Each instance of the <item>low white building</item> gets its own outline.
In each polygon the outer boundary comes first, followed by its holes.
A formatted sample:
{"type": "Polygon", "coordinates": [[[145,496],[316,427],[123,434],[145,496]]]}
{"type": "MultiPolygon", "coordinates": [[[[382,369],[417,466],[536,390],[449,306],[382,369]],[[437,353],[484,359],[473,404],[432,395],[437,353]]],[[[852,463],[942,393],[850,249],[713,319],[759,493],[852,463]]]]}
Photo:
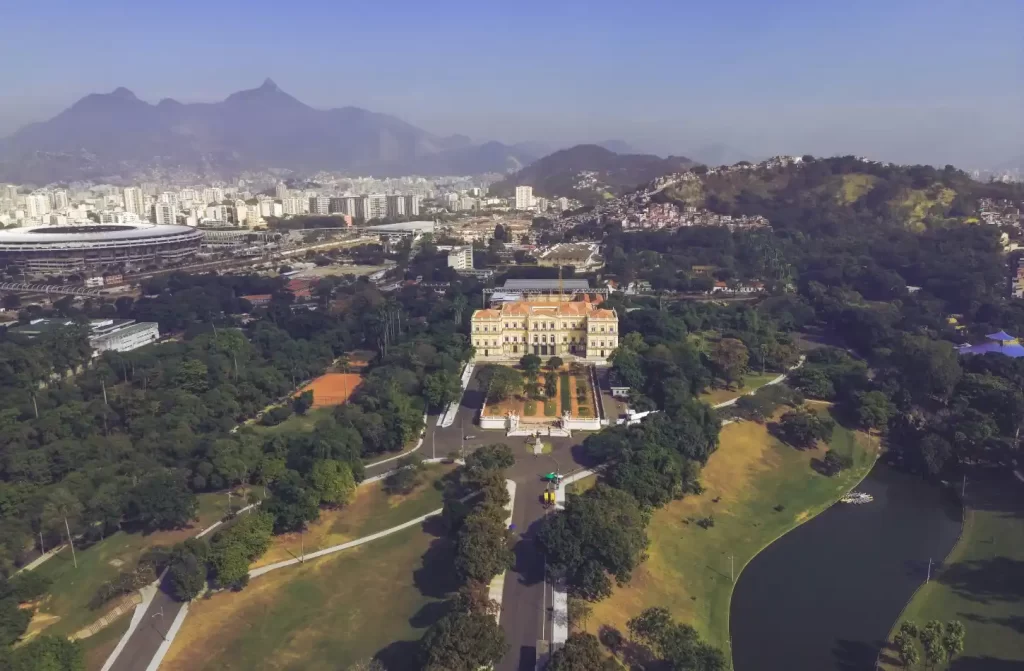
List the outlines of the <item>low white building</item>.
{"type": "Polygon", "coordinates": [[[121,352],[130,351],[157,341],[160,336],[157,322],[137,322],[133,320],[107,319],[105,320],[93,320],[90,324],[92,334],[89,340],[96,356],[106,351],[116,351],[121,352]]]}
{"type": "Polygon", "coordinates": [[[466,245],[453,248],[448,255],[448,267],[452,268],[458,271],[473,269],[473,245],[466,245]]]}

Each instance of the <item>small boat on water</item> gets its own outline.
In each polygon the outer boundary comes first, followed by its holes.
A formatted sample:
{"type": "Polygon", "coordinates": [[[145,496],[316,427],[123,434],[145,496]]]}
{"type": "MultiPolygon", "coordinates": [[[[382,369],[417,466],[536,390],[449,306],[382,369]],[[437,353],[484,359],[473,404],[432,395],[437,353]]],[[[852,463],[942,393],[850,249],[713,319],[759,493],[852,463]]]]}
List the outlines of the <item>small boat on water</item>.
{"type": "Polygon", "coordinates": [[[873,496],[869,494],[861,492],[851,492],[841,498],[840,501],[844,503],[857,504],[863,504],[873,501],[873,496]]]}

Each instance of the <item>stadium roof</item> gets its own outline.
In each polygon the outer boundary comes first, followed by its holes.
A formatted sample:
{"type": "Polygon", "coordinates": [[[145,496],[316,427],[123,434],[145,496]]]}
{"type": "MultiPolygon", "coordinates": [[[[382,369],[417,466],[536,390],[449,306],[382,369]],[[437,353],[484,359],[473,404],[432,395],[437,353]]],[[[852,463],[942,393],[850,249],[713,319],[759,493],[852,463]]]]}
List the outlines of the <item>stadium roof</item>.
{"type": "Polygon", "coordinates": [[[502,291],[557,291],[560,287],[565,290],[570,291],[588,291],[590,288],[588,279],[571,279],[558,281],[558,279],[509,279],[503,284],[502,291]]]}
{"type": "Polygon", "coordinates": [[[55,244],[70,242],[107,242],[115,240],[133,240],[198,233],[196,229],[186,226],[171,225],[133,224],[108,224],[37,226],[0,230],[0,244],[26,244],[30,243],[55,244]]]}
{"type": "Polygon", "coordinates": [[[435,226],[434,221],[411,221],[389,224],[377,225],[366,227],[364,230],[368,232],[394,232],[398,233],[403,232],[411,232],[433,233],[435,226]]]}

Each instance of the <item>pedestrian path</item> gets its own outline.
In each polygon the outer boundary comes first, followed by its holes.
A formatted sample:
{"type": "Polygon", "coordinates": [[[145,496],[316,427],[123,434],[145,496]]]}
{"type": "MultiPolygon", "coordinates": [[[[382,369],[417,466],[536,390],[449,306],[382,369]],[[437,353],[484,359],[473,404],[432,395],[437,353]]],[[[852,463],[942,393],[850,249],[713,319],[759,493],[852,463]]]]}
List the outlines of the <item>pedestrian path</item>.
{"type": "MultiPolygon", "coordinates": [[[[488,594],[488,598],[497,603],[498,607],[495,614],[496,620],[500,623],[501,608],[503,599],[504,586],[507,572],[507,570],[493,578],[489,585],[488,594]]],[[[506,479],[506,486],[509,496],[509,503],[504,507],[508,514],[505,523],[507,529],[511,526],[516,493],[516,483],[510,479],[506,479]]]]}
{"type": "Polygon", "coordinates": [[[461,397],[465,392],[472,377],[475,369],[475,364],[469,362],[464,369],[460,380],[462,393],[459,399],[449,404],[444,414],[439,417],[436,425],[441,428],[448,428],[453,424],[461,403],[461,397]]]}

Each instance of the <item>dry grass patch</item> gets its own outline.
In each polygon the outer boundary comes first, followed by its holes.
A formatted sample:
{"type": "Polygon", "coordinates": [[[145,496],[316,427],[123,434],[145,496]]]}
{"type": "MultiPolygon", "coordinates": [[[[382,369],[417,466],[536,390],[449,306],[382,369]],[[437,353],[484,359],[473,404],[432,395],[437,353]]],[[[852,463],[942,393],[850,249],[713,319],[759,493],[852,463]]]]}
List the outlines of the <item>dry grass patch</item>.
{"type": "Polygon", "coordinates": [[[193,604],[183,626],[161,667],[162,671],[191,671],[195,669],[216,669],[220,671],[305,669],[337,671],[386,649],[393,657],[406,658],[415,642],[434,619],[432,605],[440,598],[423,574],[424,556],[435,539],[418,528],[410,528],[360,547],[256,578],[242,592],[221,592],[193,604]]]}

